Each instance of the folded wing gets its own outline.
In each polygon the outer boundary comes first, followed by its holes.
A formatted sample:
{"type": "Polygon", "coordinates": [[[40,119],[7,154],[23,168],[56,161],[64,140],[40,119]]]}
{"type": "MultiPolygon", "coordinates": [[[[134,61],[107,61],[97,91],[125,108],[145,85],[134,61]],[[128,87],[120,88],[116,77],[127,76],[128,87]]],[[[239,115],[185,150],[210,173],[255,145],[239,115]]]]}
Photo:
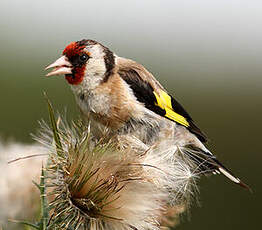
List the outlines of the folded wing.
{"type": "Polygon", "coordinates": [[[144,67],[130,60],[125,59],[128,64],[127,66],[124,61],[120,62],[120,67],[118,71],[119,74],[125,82],[129,85],[132,90],[138,101],[144,104],[146,108],[166,118],[186,127],[188,130],[196,135],[200,141],[205,142],[207,141],[207,137],[205,135],[194,123],[192,118],[180,104],[171,95],[170,96],[155,78],[154,78],[152,74],[147,71],[144,67]]]}

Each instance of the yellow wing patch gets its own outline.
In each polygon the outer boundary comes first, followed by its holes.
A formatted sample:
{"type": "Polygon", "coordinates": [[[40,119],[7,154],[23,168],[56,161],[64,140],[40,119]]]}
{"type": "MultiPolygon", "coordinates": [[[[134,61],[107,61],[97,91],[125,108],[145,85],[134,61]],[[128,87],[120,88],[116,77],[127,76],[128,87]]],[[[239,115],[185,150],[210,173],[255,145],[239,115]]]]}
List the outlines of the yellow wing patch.
{"type": "Polygon", "coordinates": [[[187,122],[186,118],[185,118],[179,114],[173,111],[172,105],[171,102],[171,97],[165,92],[161,90],[160,95],[159,95],[155,92],[153,92],[158,102],[154,103],[162,109],[166,111],[165,117],[169,118],[169,119],[173,120],[178,123],[183,125],[184,126],[189,127],[189,123],[187,122]]]}

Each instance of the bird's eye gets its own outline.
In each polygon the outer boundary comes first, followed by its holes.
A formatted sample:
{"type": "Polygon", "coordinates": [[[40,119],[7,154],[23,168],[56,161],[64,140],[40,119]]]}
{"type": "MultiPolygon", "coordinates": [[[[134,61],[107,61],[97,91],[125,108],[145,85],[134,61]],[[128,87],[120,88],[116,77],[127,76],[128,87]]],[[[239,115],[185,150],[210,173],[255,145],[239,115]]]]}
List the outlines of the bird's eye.
{"type": "Polygon", "coordinates": [[[80,61],[82,62],[86,62],[88,59],[89,58],[87,54],[83,54],[79,56],[80,61]]]}

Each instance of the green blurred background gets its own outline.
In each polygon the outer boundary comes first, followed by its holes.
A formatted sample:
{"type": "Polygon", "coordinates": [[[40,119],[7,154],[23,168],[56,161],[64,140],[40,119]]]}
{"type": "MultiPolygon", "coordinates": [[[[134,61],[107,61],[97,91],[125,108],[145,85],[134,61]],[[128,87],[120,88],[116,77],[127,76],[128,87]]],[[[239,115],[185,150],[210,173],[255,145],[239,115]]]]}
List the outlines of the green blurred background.
{"type": "Polygon", "coordinates": [[[38,120],[47,118],[46,104],[43,97],[43,91],[47,92],[56,109],[62,112],[66,109],[69,120],[75,118],[79,115],[71,92],[63,77],[45,78],[44,67],[59,57],[63,49],[69,42],[86,38],[94,39],[103,43],[120,56],[128,57],[141,63],[149,69],[171,93],[180,101],[210,138],[209,148],[255,191],[251,194],[220,176],[213,176],[200,180],[200,198],[201,208],[194,204],[190,221],[185,220],[177,229],[214,229],[257,229],[260,223],[262,202],[261,169],[262,157],[261,153],[262,77],[262,51],[261,47],[262,31],[262,1],[193,0],[181,1],[171,0],[93,1],[15,0],[11,1],[1,0],[0,13],[0,68],[1,72],[0,83],[0,135],[4,140],[12,139],[22,142],[32,142],[30,135],[38,128],[38,120]]]}

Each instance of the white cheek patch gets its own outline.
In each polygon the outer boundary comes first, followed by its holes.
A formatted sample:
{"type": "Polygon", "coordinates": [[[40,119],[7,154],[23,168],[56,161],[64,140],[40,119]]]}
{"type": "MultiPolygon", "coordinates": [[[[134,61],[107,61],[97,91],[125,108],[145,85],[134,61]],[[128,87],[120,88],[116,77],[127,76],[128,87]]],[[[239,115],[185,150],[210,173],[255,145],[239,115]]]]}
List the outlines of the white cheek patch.
{"type": "Polygon", "coordinates": [[[72,86],[73,91],[77,94],[81,92],[89,92],[96,88],[100,83],[103,79],[106,72],[106,68],[104,59],[104,55],[103,48],[99,45],[91,45],[93,46],[89,46],[84,50],[88,53],[90,53],[90,57],[86,63],[86,64],[83,81],[80,84],[72,86]]]}
{"type": "Polygon", "coordinates": [[[98,58],[98,59],[104,56],[104,54],[103,50],[101,46],[97,44],[98,45],[89,46],[87,50],[86,48],[86,51],[91,53],[91,57],[96,58],[94,59],[98,58]]]}
{"type": "Polygon", "coordinates": [[[93,89],[98,86],[101,81],[103,78],[106,71],[106,68],[104,60],[104,53],[102,47],[99,45],[92,45],[94,46],[90,46],[86,49],[84,50],[89,53],[90,53],[90,57],[88,61],[87,62],[85,70],[85,76],[83,82],[84,88],[91,89],[93,89]]]}
{"type": "Polygon", "coordinates": [[[96,58],[90,58],[87,63],[85,72],[87,76],[92,76],[97,77],[101,76],[101,77],[105,74],[106,70],[105,63],[104,64],[104,59],[103,57],[98,59],[96,58]]]}

